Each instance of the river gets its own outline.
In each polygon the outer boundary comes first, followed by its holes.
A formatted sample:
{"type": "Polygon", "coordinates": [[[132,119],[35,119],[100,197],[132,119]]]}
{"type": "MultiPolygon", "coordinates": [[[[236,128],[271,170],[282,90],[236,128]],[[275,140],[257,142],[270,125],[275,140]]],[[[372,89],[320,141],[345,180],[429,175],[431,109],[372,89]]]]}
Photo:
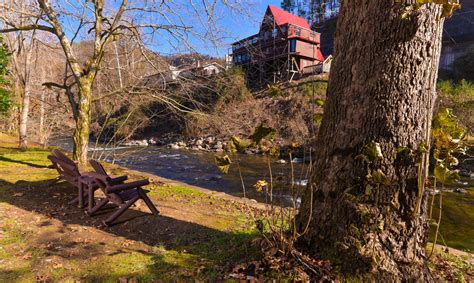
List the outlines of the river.
{"type": "MultiPolygon", "coordinates": [[[[150,173],[170,179],[240,197],[244,196],[262,202],[268,201],[270,197],[270,192],[258,193],[253,186],[258,180],[270,181],[268,161],[266,157],[258,155],[237,155],[227,175],[218,170],[214,160],[215,153],[199,151],[169,149],[165,147],[147,146],[149,147],[125,147],[113,149],[107,149],[91,150],[90,155],[97,159],[100,155],[102,160],[115,163],[122,166],[136,170],[150,173]]],[[[474,252],[474,185],[472,179],[464,179],[454,188],[463,187],[468,193],[443,192],[443,214],[440,232],[442,236],[439,244],[444,242],[451,247],[474,252]]],[[[291,205],[293,198],[289,188],[293,187],[295,191],[301,191],[307,183],[309,166],[305,163],[291,163],[288,159],[284,165],[273,160],[270,162],[271,167],[273,184],[272,197],[274,202],[284,205],[291,205]]],[[[70,138],[54,139],[52,144],[68,150],[72,149],[70,138]]],[[[435,206],[434,215],[438,214],[435,206]]],[[[434,197],[437,205],[438,197],[434,197]]],[[[299,198],[294,199],[299,202],[299,198]]]]}

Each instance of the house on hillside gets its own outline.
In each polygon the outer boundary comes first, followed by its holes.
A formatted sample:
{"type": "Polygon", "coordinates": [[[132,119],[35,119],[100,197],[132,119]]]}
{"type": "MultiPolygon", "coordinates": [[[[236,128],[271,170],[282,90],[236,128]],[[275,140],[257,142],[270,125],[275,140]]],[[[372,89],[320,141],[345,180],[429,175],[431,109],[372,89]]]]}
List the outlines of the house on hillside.
{"type": "Polygon", "coordinates": [[[307,21],[303,18],[294,15],[273,6],[269,5],[263,19],[258,33],[238,41],[232,44],[232,65],[241,67],[246,72],[249,83],[263,85],[281,80],[291,80],[296,76],[303,75],[303,70],[307,70],[322,63],[325,59],[320,49],[320,34],[311,30],[307,21]]]}
{"type": "Polygon", "coordinates": [[[199,76],[206,77],[210,77],[218,74],[226,70],[225,69],[221,64],[220,64],[216,62],[210,62],[208,63],[201,65],[203,66],[200,65],[194,69],[195,74],[199,76]]]}
{"type": "Polygon", "coordinates": [[[175,82],[181,79],[209,78],[221,73],[221,72],[225,72],[225,68],[219,63],[214,61],[206,62],[202,65],[200,61],[196,61],[190,65],[186,65],[178,66],[169,65],[169,71],[163,71],[152,75],[146,76],[143,80],[143,84],[149,86],[165,86],[170,83],[175,82]]]}

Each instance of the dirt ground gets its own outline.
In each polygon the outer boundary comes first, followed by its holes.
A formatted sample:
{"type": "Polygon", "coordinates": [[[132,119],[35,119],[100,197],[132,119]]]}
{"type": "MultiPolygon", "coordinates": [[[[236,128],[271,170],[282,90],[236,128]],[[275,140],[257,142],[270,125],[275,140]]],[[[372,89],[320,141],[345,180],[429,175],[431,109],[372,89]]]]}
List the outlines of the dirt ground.
{"type": "MultiPolygon", "coordinates": [[[[0,133],[0,280],[31,281],[104,280],[143,280],[188,278],[209,279],[220,279],[236,262],[249,261],[258,256],[258,250],[250,244],[256,233],[253,223],[248,216],[249,211],[260,211],[238,201],[175,183],[164,184],[159,177],[152,178],[153,184],[147,187],[150,197],[160,212],[158,217],[152,216],[144,203],[139,201],[137,205],[123,215],[114,226],[108,227],[101,224],[113,207],[94,217],[86,215],[84,210],[67,204],[77,193],[71,186],[63,182],[51,186],[47,185],[58,175],[55,171],[44,167],[49,164],[46,157],[50,151],[34,148],[25,153],[14,150],[14,142],[0,133]]],[[[144,177],[121,168],[108,166],[108,170],[115,175],[128,174],[132,180],[144,177]]]]}

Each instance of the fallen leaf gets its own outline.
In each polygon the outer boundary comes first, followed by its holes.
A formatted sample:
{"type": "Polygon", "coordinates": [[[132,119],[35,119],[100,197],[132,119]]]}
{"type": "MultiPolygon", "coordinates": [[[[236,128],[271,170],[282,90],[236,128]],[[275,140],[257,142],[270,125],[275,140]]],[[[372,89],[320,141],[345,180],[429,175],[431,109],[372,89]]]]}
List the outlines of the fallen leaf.
{"type": "Polygon", "coordinates": [[[60,263],[55,263],[53,266],[54,269],[62,268],[64,266],[60,263]]]}

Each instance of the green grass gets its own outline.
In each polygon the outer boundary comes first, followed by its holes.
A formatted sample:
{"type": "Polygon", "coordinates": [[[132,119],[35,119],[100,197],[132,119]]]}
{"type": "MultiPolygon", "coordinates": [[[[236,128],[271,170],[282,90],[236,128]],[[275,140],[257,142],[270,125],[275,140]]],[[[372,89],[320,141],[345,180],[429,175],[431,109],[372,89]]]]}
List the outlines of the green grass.
{"type": "Polygon", "coordinates": [[[172,197],[185,198],[201,198],[205,196],[206,196],[206,194],[202,192],[192,188],[183,186],[175,185],[168,185],[164,184],[166,185],[156,187],[151,191],[151,195],[164,198],[172,197]]]}
{"type": "MultiPolygon", "coordinates": [[[[16,139],[0,134],[0,211],[0,281],[32,282],[38,275],[52,281],[72,281],[77,280],[115,282],[122,278],[135,278],[142,281],[188,279],[213,280],[222,274],[227,265],[236,262],[255,259],[260,256],[258,249],[249,245],[250,241],[256,236],[257,232],[253,224],[242,210],[228,201],[207,194],[197,189],[180,185],[152,185],[150,196],[167,204],[177,206],[174,210],[189,213],[196,209],[195,224],[201,228],[192,233],[176,234],[170,243],[164,244],[146,245],[142,243],[140,249],[135,246],[125,248],[119,245],[124,241],[121,237],[111,235],[117,239],[103,246],[93,243],[88,244],[83,248],[91,253],[89,257],[77,259],[73,257],[55,258],[53,263],[45,264],[45,260],[52,257],[46,254],[42,247],[35,244],[39,235],[58,235],[56,229],[69,226],[40,213],[33,211],[25,211],[14,205],[10,200],[21,196],[14,196],[16,189],[23,189],[30,184],[38,184],[57,177],[57,172],[43,167],[51,164],[47,158],[51,149],[41,149],[33,147],[24,152],[16,149],[16,139]],[[56,222],[53,229],[41,225],[45,221],[56,222]],[[61,264],[53,264],[57,259],[61,264]]],[[[115,168],[113,173],[128,174],[125,168],[115,168]]],[[[131,179],[144,178],[132,174],[131,179]]],[[[66,241],[60,245],[67,245],[66,241]]]]}

